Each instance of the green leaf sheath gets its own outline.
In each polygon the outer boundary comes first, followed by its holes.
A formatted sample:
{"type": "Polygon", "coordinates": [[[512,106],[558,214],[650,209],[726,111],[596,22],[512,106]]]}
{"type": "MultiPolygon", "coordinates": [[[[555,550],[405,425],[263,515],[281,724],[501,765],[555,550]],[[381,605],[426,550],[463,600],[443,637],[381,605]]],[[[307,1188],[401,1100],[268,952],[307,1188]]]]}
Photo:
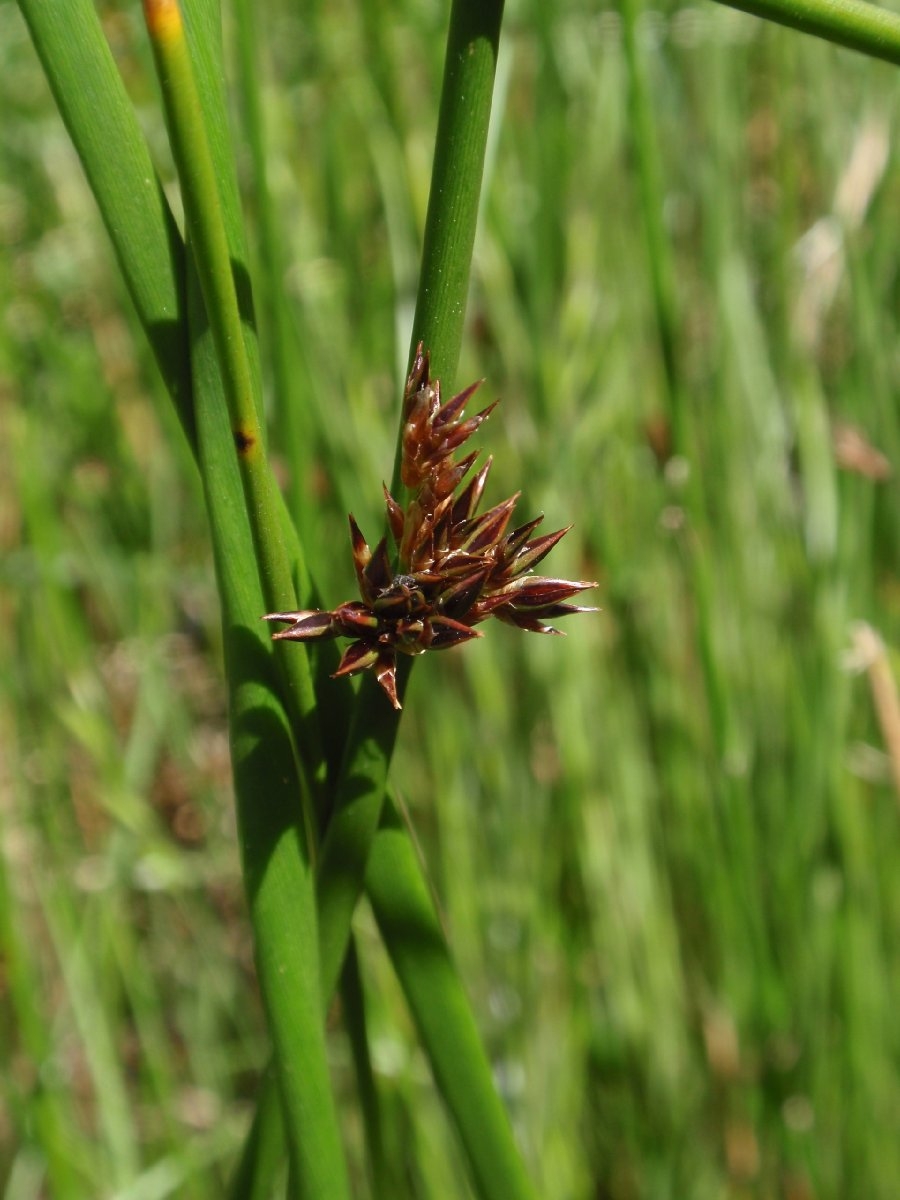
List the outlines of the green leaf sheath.
{"type": "Polygon", "coordinates": [[[719,2],[761,18],[775,22],[876,58],[900,65],[900,15],[862,0],[719,0],[719,2]]]}
{"type": "Polygon", "coordinates": [[[164,196],[144,137],[101,28],[95,5],[89,0],[69,0],[62,4],[47,0],[20,0],[20,6],[62,117],[79,156],[109,234],[125,282],[189,441],[195,441],[185,312],[185,255],[183,242],[164,196]]]}

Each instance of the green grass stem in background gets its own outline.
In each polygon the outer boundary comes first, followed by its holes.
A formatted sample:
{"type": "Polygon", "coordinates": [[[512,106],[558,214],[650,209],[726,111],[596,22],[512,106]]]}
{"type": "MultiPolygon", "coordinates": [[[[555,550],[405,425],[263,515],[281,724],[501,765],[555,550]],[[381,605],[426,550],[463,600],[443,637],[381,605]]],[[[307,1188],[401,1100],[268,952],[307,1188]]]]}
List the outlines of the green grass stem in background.
{"type": "Polygon", "coordinates": [[[900,16],[889,9],[860,0],[719,0],[734,8],[876,58],[900,66],[900,16]]]}

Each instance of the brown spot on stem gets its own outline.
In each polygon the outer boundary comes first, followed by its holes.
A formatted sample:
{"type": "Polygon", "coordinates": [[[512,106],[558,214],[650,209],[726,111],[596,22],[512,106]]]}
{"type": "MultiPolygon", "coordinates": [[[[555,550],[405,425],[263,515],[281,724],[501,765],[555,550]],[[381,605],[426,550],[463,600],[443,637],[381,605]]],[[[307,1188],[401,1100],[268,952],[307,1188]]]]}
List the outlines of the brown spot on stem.
{"type": "Polygon", "coordinates": [[[255,444],[255,438],[250,434],[241,429],[233,430],[233,437],[235,446],[239,455],[246,455],[255,444]]]}

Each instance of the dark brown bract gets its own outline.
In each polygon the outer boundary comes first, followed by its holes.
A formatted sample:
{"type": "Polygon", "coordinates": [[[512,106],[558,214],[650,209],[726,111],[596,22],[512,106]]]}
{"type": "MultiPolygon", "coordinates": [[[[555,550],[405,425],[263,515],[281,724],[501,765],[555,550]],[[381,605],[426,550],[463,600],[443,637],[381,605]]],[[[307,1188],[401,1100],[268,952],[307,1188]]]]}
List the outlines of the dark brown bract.
{"type": "Polygon", "coordinates": [[[401,708],[396,689],[396,653],[415,654],[447,648],[482,635],[473,627],[491,616],[530,632],[559,633],[547,622],[573,613],[597,611],[567,603],[576,594],[597,585],[534,575],[533,570],[571,527],[532,538],[543,515],[507,532],[520,493],[476,516],[491,465],[491,459],[459,490],[477,457],[477,450],[456,461],[453,455],[492,412],[494,403],[471,418],[463,417],[466,405],[480,384],[475,383],[442,405],[439,381],[429,379],[429,357],[420,343],[404,394],[401,479],[410,496],[405,508],[385,489],[388,525],[396,550],[397,569],[393,568],[386,536],[371,550],[351,513],[350,522],[352,551],[361,599],[344,602],[331,611],[314,610],[268,614],[266,620],[288,622],[290,627],[274,633],[274,639],[301,640],[343,637],[352,639],[334,677],[371,669],[395,708],[401,708]]]}

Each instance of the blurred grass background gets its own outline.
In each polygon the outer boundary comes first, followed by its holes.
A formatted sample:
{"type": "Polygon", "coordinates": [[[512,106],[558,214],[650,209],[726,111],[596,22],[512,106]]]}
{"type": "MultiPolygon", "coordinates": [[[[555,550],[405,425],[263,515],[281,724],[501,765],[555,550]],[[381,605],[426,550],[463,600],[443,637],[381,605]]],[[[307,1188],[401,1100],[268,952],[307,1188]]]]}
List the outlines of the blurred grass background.
{"type": "MultiPolygon", "coordinates": [[[[689,460],[671,454],[671,421],[641,221],[620,15],[582,0],[508,3],[460,383],[482,376],[504,402],[477,440],[495,458],[490,497],[525,488],[520,513],[577,525],[550,562],[559,575],[600,579],[600,614],[571,621],[567,640],[530,638],[499,626],[468,650],[425,659],[413,674],[393,778],[409,806],[513,1121],[540,1193],[551,1200],[896,1198],[899,1186],[900,849],[897,799],[854,623],[868,621],[891,649],[900,637],[898,422],[897,79],[894,70],[711,5],[646,9],[637,20],[662,159],[665,224],[675,261],[689,460]]],[[[238,873],[221,684],[217,605],[198,480],[124,296],[103,229],[14,4],[0,0],[0,430],[0,1182],[3,1197],[219,1197],[242,1140],[266,1046],[238,873]]],[[[346,510],[373,536],[381,523],[381,480],[389,476],[427,194],[447,12],[439,2],[226,5],[226,32],[276,456],[326,599],[353,596],[346,510]]],[[[358,914],[375,1056],[399,1196],[467,1197],[463,1167],[370,919],[358,914]]],[[[172,176],[138,5],[100,4],[104,25],[165,179],[172,176]]],[[[348,1049],[336,1023],[331,1048],[358,1194],[367,1195],[348,1049]]]]}

